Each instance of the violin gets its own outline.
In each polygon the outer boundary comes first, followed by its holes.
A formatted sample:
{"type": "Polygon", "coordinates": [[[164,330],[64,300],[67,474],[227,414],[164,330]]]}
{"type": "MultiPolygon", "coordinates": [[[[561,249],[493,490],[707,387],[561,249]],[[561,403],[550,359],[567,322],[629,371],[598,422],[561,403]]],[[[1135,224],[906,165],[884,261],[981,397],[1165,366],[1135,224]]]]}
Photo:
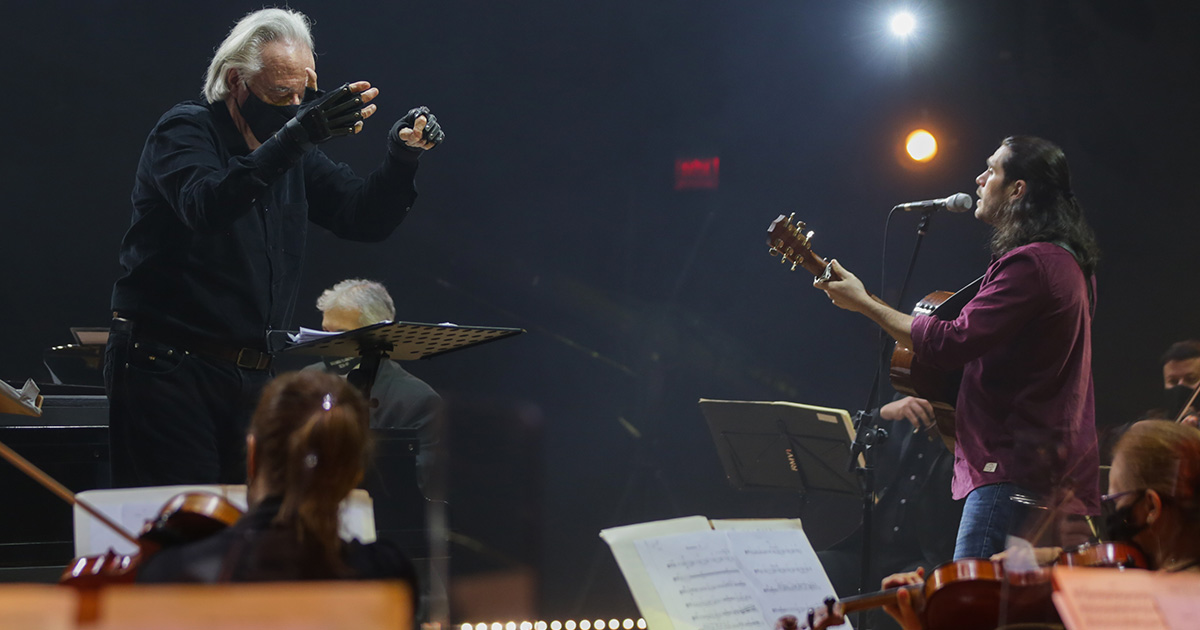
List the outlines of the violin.
{"type": "MultiPolygon", "coordinates": [[[[961,559],[938,566],[927,576],[924,583],[898,587],[841,599],[834,606],[844,615],[897,602],[897,591],[907,590],[926,630],[991,630],[1002,623],[1058,622],[1058,618],[1050,597],[1052,589],[1048,571],[1044,569],[1019,573],[1005,573],[1002,562],[980,559],[961,559]]],[[[1057,563],[1067,566],[1127,569],[1147,567],[1144,557],[1138,549],[1127,543],[1091,543],[1060,554],[1057,563]]]]}
{"type": "Polygon", "coordinates": [[[907,590],[912,597],[912,601],[927,630],[993,630],[1002,619],[1007,623],[1052,621],[1056,618],[1050,598],[1051,586],[1046,576],[1006,575],[1001,562],[970,558],[953,561],[939,566],[927,575],[924,583],[902,586],[840,600],[834,605],[843,615],[896,602],[899,590],[907,590]]]}
{"type": "Polygon", "coordinates": [[[203,539],[235,523],[242,515],[241,510],[224,498],[208,492],[188,492],[177,495],[166,503],[153,520],[147,522],[141,533],[136,537],[95,507],[82,500],[56,480],[0,441],[0,456],[71,505],[77,505],[120,536],[136,545],[139,550],[133,554],[117,554],[111,549],[103,555],[78,558],[72,561],[60,578],[59,583],[86,589],[117,583],[131,583],[136,580],[137,571],[145,559],[163,548],[203,539]]]}
{"type": "Polygon", "coordinates": [[[1137,547],[1122,542],[1102,542],[1085,544],[1071,551],[1064,551],[1060,556],[1057,563],[1064,566],[1106,568],[1127,569],[1148,569],[1149,566],[1143,554],[1137,547]]]}
{"type": "Polygon", "coordinates": [[[164,548],[204,539],[234,524],[242,515],[241,510],[221,496],[206,492],[186,492],[175,496],[162,507],[154,519],[148,521],[140,534],[134,541],[139,548],[135,554],[118,554],[111,549],[102,555],[81,557],[73,560],[60,577],[59,583],[84,589],[114,584],[133,583],[142,564],[146,559],[164,548]]]}

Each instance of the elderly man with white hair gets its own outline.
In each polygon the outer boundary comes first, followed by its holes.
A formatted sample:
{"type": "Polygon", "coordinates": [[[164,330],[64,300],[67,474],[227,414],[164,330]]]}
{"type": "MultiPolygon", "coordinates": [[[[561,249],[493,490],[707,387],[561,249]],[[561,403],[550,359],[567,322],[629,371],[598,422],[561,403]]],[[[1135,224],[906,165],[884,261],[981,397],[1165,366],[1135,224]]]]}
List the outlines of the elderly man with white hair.
{"type": "Polygon", "coordinates": [[[327,93],[317,90],[313,40],[306,15],[287,10],[264,8],[240,19],[213,55],[203,92],[204,100],[179,103],[162,116],[146,140],[135,178],[132,221],[120,248],[123,271],[112,292],[113,322],[105,362],[105,379],[110,401],[110,438],[114,486],[223,482],[244,481],[244,436],[252,407],[270,374],[270,331],[290,328],[309,221],[343,238],[361,241],[385,240],[405,217],[416,197],[414,181],[419,155],[445,138],[434,116],[424,107],[411,110],[389,130],[382,164],[365,178],[326,157],[317,144],[363,131],[364,121],[376,113],[379,90],[365,81],[351,82],[327,93]]]}
{"type": "MultiPolygon", "coordinates": [[[[371,387],[370,412],[370,427],[375,428],[416,430],[420,444],[416,464],[420,488],[427,498],[439,499],[441,475],[436,469],[439,463],[436,450],[440,434],[443,400],[431,386],[407,371],[397,361],[385,360],[380,363],[371,387]]],[[[395,321],[396,313],[393,299],[381,283],[363,279],[348,279],[337,283],[319,296],[316,305],[322,316],[322,329],[331,332],[343,332],[383,322],[395,321]]],[[[346,376],[361,369],[359,357],[331,357],[305,369],[320,369],[346,376]]]]}

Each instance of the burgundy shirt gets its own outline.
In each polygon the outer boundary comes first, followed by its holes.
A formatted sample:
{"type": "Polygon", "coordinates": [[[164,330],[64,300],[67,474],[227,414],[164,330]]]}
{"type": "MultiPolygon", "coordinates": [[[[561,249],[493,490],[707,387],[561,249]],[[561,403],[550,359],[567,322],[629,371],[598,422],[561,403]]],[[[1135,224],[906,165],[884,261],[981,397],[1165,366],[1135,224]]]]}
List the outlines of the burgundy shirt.
{"type": "Polygon", "coordinates": [[[980,486],[1009,481],[1050,501],[1070,490],[1075,494],[1064,506],[1070,513],[1099,513],[1099,469],[1091,363],[1091,308],[1087,280],[1072,254],[1055,244],[1040,242],[1018,247],[990,263],[977,296],[965,306],[957,319],[944,321],[931,317],[916,317],[911,328],[915,353],[930,364],[943,369],[965,369],[956,407],[957,440],[952,488],[954,499],[961,499],[980,486]]]}

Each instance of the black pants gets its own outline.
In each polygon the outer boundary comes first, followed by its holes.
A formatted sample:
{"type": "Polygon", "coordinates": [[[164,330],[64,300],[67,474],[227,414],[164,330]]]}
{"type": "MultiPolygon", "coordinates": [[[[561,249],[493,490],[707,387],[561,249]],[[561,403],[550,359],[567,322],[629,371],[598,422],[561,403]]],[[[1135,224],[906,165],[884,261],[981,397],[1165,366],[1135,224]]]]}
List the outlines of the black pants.
{"type": "Polygon", "coordinates": [[[113,487],[122,487],[203,483],[245,483],[245,438],[250,418],[259,395],[271,375],[266,371],[243,370],[234,364],[189,353],[138,334],[135,323],[114,320],[105,355],[104,376],[110,411],[110,443],[113,487]]]}

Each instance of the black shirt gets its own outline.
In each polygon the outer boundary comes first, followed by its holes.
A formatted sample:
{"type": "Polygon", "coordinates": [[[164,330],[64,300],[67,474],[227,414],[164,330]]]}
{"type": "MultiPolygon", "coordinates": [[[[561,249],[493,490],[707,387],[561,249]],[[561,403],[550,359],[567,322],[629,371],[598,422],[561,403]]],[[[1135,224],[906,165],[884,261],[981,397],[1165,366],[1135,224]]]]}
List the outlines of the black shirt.
{"type": "Polygon", "coordinates": [[[335,164],[317,148],[301,156],[287,152],[271,141],[251,153],[223,102],[207,104],[191,100],[169,109],[148,136],[140,161],[132,194],[133,210],[131,224],[121,244],[120,261],[126,272],[114,286],[112,308],[123,315],[230,345],[265,349],[268,330],[289,328],[298,288],[309,220],[346,239],[377,242],[387,237],[405,217],[417,195],[413,181],[418,155],[401,144],[395,126],[389,134],[387,155],[381,166],[364,180],[344,164],[335,164]]]}
{"type": "Polygon", "coordinates": [[[349,579],[395,579],[407,581],[416,589],[417,580],[412,564],[397,548],[386,542],[363,544],[355,540],[344,544],[342,550],[343,570],[333,573],[321,568],[315,558],[317,550],[299,543],[292,531],[271,524],[282,504],[282,498],[268,498],[244,515],[236,524],[205,539],[165,549],[149,557],[140,568],[137,581],[151,583],[201,583],[349,579]]]}

